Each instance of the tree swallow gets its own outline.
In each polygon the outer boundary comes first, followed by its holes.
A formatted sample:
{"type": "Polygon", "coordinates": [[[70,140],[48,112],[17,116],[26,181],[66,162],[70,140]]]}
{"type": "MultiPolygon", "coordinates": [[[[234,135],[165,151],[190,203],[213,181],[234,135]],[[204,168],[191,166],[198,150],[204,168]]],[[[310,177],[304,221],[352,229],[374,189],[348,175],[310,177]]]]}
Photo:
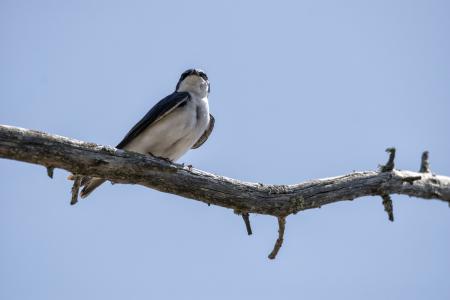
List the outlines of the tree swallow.
{"type": "MultiPolygon", "coordinates": [[[[202,70],[196,69],[190,69],[182,73],[176,87],[175,92],[160,100],[126,135],[116,148],[154,156],[166,159],[170,161],[176,161],[190,149],[195,149],[199,147],[207,140],[213,129],[215,120],[213,116],[209,113],[208,96],[210,89],[210,84],[207,76],[202,70]]],[[[83,198],[87,197],[92,191],[100,185],[105,182],[105,179],[85,176],[81,181],[83,188],[80,195],[83,198]]]]}

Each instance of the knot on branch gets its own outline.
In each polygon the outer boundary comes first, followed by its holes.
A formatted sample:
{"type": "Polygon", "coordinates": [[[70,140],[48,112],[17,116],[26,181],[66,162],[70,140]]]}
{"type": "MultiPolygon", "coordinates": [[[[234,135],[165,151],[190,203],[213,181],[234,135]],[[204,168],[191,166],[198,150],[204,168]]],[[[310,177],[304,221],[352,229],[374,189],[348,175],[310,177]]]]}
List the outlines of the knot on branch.
{"type": "Polygon", "coordinates": [[[389,147],[391,148],[387,148],[385,151],[389,153],[389,158],[386,164],[380,166],[380,171],[383,172],[389,172],[393,170],[395,166],[394,162],[395,158],[396,149],[393,147],[389,147]]]}
{"type": "Polygon", "coordinates": [[[409,176],[407,177],[403,177],[401,180],[404,182],[406,182],[412,185],[415,182],[413,181],[419,180],[423,177],[421,176],[409,176]]]}
{"type": "Polygon", "coordinates": [[[304,198],[300,196],[301,197],[297,197],[291,198],[289,201],[290,205],[289,212],[295,215],[296,214],[300,211],[304,210],[305,208],[304,198]]]}

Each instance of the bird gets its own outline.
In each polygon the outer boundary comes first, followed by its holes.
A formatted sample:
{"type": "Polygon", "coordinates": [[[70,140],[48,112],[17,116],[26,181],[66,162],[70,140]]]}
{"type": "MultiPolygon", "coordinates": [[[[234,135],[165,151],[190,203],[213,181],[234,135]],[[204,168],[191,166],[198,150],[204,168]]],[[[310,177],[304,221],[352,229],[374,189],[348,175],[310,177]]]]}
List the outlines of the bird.
{"type": "MultiPolygon", "coordinates": [[[[209,111],[208,97],[210,92],[210,83],[205,71],[198,69],[189,69],[182,73],[177,83],[175,91],[155,104],[140,121],[135,124],[116,147],[116,148],[162,158],[171,162],[176,161],[189,150],[198,148],[206,142],[214,127],[215,120],[209,111]]],[[[81,180],[81,188],[80,197],[85,198],[107,180],[96,177],[84,176],[81,180]]]]}

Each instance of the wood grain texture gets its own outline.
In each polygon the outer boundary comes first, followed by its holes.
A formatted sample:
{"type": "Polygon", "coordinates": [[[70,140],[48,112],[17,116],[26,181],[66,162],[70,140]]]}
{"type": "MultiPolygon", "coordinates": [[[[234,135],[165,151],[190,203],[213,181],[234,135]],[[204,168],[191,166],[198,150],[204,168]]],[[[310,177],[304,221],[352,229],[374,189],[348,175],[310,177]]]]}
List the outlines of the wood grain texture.
{"type": "Polygon", "coordinates": [[[438,199],[450,203],[450,177],[432,174],[398,170],[354,172],[346,175],[309,181],[291,185],[269,185],[241,181],[209,173],[182,165],[171,163],[161,159],[117,149],[32,130],[9,126],[0,125],[0,157],[42,165],[51,170],[55,168],[64,169],[74,174],[101,177],[116,183],[138,184],[161,191],[232,209],[239,212],[264,214],[282,217],[302,211],[345,200],[351,200],[364,196],[377,196],[393,194],[401,194],[426,199],[438,199]]]}

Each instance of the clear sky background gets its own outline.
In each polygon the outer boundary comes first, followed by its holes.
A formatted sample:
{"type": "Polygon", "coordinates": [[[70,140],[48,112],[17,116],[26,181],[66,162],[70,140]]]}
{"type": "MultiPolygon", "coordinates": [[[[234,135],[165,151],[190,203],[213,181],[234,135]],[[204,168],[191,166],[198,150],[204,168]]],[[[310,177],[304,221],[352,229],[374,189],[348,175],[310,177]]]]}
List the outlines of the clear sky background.
{"type": "MultiPolygon", "coordinates": [[[[0,123],[30,128],[102,144],[115,145],[155,102],[172,92],[181,72],[190,67],[204,68],[211,80],[210,108],[216,119],[216,127],[207,144],[189,153],[180,160],[203,170],[247,181],[288,184],[360,170],[373,170],[387,159],[385,148],[396,145],[398,151],[397,168],[418,170],[422,150],[429,150],[432,171],[450,176],[450,1],[235,1],[36,1],[0,0],[0,123]]],[[[75,206],[69,206],[71,184],[66,179],[68,173],[57,169],[53,180],[48,179],[44,167],[0,159],[0,299],[422,299],[450,299],[450,209],[445,203],[393,195],[396,222],[389,223],[379,197],[368,197],[330,205],[288,217],[285,243],[275,262],[267,259],[277,235],[276,218],[251,215],[254,235],[248,238],[242,220],[231,211],[138,186],[106,184],[75,206]]]]}

